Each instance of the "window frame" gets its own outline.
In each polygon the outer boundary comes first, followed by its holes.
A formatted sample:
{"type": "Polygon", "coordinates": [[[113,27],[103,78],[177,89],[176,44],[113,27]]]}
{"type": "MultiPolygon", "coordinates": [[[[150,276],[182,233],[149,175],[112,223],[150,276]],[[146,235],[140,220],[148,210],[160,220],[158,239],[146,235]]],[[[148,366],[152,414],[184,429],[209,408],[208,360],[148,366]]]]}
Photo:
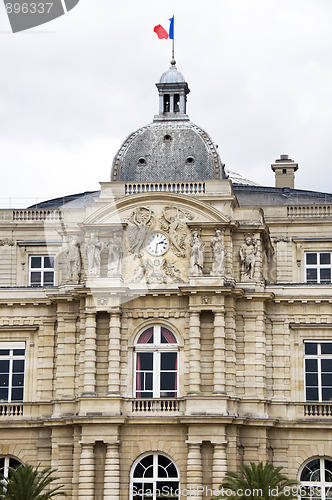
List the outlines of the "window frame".
{"type": "Polygon", "coordinates": [[[3,477],[7,479],[8,478],[9,468],[13,466],[10,463],[11,459],[19,464],[16,464],[14,468],[15,468],[21,465],[24,467],[24,463],[16,457],[11,455],[0,455],[0,462],[3,458],[4,460],[3,477]]]}
{"type": "Polygon", "coordinates": [[[179,397],[179,343],[177,337],[169,327],[161,324],[156,324],[144,327],[136,337],[134,347],[134,366],[133,389],[133,397],[136,399],[175,399],[179,397]],[[137,358],[139,353],[152,353],[153,357],[153,367],[151,371],[152,375],[152,391],[139,390],[141,392],[152,392],[152,396],[137,396],[138,389],[137,386],[137,358]],[[174,352],[177,354],[176,361],[176,370],[175,387],[174,391],[167,391],[170,392],[175,392],[175,396],[162,395],[162,392],[168,392],[161,390],[161,373],[163,372],[161,369],[161,360],[162,354],[174,352]],[[164,328],[168,330],[174,335],[177,343],[161,343],[161,329],[164,328]],[[143,333],[153,327],[153,343],[138,344],[138,341],[143,333]]]}
{"type": "Polygon", "coordinates": [[[306,250],[304,253],[304,273],[305,283],[312,284],[332,284],[332,252],[328,251],[320,250],[321,251],[313,250],[306,250]],[[321,269],[330,269],[330,281],[326,282],[322,282],[321,277],[321,269]],[[317,281],[308,280],[307,273],[307,269],[316,269],[317,273],[317,281]],[[330,254],[330,264],[320,264],[320,254],[330,254]],[[316,254],[317,258],[317,264],[307,264],[307,254],[316,254]]]}
{"type": "MultiPolygon", "coordinates": [[[[150,451],[136,459],[131,468],[130,475],[130,494],[129,496],[130,500],[134,500],[134,483],[153,484],[153,495],[149,497],[152,500],[157,500],[156,491],[156,487],[158,482],[165,482],[163,483],[172,482],[178,482],[177,488],[179,492],[181,491],[180,482],[180,475],[179,470],[174,460],[166,454],[158,452],[152,452],[150,451]],[[153,455],[153,473],[152,477],[134,477],[134,475],[136,468],[139,464],[145,458],[153,455]],[[177,473],[176,478],[170,477],[163,477],[159,476],[158,471],[158,461],[159,455],[169,460],[173,465],[177,473]]],[[[180,492],[177,498],[180,499],[180,492]]],[[[171,497],[176,500],[176,497],[171,497]]]]}
{"type": "MultiPolygon", "coordinates": [[[[24,402],[25,390],[26,363],[26,346],[25,342],[0,342],[0,350],[7,350],[11,352],[7,355],[0,355],[0,360],[9,360],[8,383],[8,395],[7,399],[0,399],[0,404],[5,403],[20,403],[24,402]],[[15,373],[13,369],[14,360],[24,360],[23,383],[23,392],[22,399],[16,400],[12,398],[13,381],[13,377],[15,373]],[[24,355],[22,354],[14,356],[13,351],[15,350],[24,350],[24,355]]],[[[22,373],[21,371],[16,373],[22,373]]]]}
{"type": "Polygon", "coordinates": [[[49,254],[29,254],[29,267],[28,282],[28,286],[33,288],[48,287],[55,287],[55,255],[49,254]],[[41,276],[40,284],[34,284],[32,281],[32,272],[39,272],[41,276]],[[45,272],[53,273],[53,283],[51,284],[49,283],[45,284],[45,272]],[[32,267],[32,258],[41,258],[41,267],[32,267]],[[45,258],[53,259],[53,267],[45,267],[45,258]]]}
{"type": "MultiPolygon", "coordinates": [[[[332,398],[328,400],[324,400],[322,392],[323,387],[322,380],[322,374],[321,361],[323,360],[330,359],[332,364],[332,354],[321,354],[321,344],[332,344],[332,340],[322,340],[316,341],[306,340],[303,345],[303,349],[304,371],[304,401],[307,403],[327,403],[332,402],[332,398]],[[316,387],[307,385],[306,377],[307,373],[315,373],[313,372],[306,372],[306,360],[313,359],[317,360],[318,390],[318,399],[316,400],[307,399],[307,388],[312,387],[316,387]],[[305,349],[307,344],[317,344],[317,354],[306,354],[305,349]]],[[[331,386],[325,386],[332,388],[332,383],[331,386]]],[[[332,374],[332,368],[331,371],[332,374]]]]}
{"type": "Polygon", "coordinates": [[[332,462],[332,458],[324,456],[319,456],[317,457],[312,457],[303,464],[299,471],[298,475],[298,479],[300,483],[301,493],[302,494],[298,497],[303,499],[310,498],[320,498],[320,500],[328,500],[329,497],[326,496],[326,487],[332,488],[332,482],[326,481],[325,476],[325,471],[328,470],[325,466],[325,460],[332,462]],[[320,481],[302,481],[301,477],[306,467],[316,460],[319,460],[320,481]],[[303,488],[307,488],[317,488],[320,493],[319,497],[312,494],[307,496],[303,496],[303,488]]]}

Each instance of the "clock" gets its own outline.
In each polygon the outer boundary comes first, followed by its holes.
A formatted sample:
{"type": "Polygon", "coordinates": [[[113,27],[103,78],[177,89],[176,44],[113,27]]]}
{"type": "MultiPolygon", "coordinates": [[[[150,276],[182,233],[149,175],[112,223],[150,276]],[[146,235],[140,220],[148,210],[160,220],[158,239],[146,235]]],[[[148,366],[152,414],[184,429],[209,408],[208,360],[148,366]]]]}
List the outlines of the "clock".
{"type": "Polygon", "coordinates": [[[158,256],[162,255],[168,250],[169,246],[169,242],[167,236],[160,232],[154,232],[147,238],[146,243],[146,249],[150,254],[154,256],[158,256]]]}

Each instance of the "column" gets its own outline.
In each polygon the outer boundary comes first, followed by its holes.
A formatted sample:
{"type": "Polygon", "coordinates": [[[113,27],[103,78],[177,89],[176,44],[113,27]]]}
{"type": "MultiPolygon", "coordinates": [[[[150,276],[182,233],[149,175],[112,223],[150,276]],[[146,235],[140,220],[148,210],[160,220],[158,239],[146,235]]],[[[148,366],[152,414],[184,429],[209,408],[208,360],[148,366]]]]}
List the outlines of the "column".
{"type": "Polygon", "coordinates": [[[186,103],[185,96],[184,94],[180,94],[180,113],[181,113],[185,114],[186,112],[186,103]]]}
{"type": "Polygon", "coordinates": [[[189,320],[189,350],[190,348],[189,357],[189,395],[201,395],[201,386],[200,388],[201,381],[200,372],[201,374],[200,359],[200,312],[195,310],[191,310],[189,320]]]}
{"type": "Polygon", "coordinates": [[[121,332],[120,311],[110,311],[109,336],[109,342],[108,375],[108,394],[111,395],[115,395],[115,396],[120,394],[120,342],[121,332]]]}
{"type": "Polygon", "coordinates": [[[119,443],[117,442],[115,443],[108,443],[106,446],[105,474],[104,483],[104,499],[109,500],[120,499],[120,466],[119,443]]]}
{"type": "Polygon", "coordinates": [[[68,306],[65,304],[59,304],[57,315],[58,322],[57,331],[56,356],[56,374],[54,388],[55,386],[55,399],[72,399],[75,394],[75,373],[76,369],[75,365],[76,337],[76,328],[77,314],[66,310],[68,306]]]}
{"type": "Polygon", "coordinates": [[[94,443],[91,444],[81,443],[80,475],[79,486],[79,498],[86,500],[94,500],[94,476],[95,472],[94,457],[94,443]]]}
{"type": "Polygon", "coordinates": [[[84,383],[83,396],[95,396],[96,378],[96,313],[86,312],[85,339],[84,362],[84,383]]]}
{"type": "Polygon", "coordinates": [[[227,457],[226,452],[227,442],[223,442],[221,443],[214,443],[213,460],[212,471],[213,477],[212,475],[213,481],[213,490],[218,489],[220,485],[224,479],[227,472],[227,457]]]}
{"type": "Polygon", "coordinates": [[[203,486],[203,473],[202,466],[201,447],[201,443],[195,442],[191,442],[187,441],[188,447],[187,474],[187,484],[188,494],[187,498],[192,499],[198,500],[202,500],[203,486]]]}
{"type": "Polygon", "coordinates": [[[225,357],[225,324],[224,311],[215,311],[214,314],[214,394],[226,394],[226,389],[225,378],[226,374],[225,357]]]}
{"type": "Polygon", "coordinates": [[[174,113],[174,94],[170,94],[170,110],[168,110],[172,113],[174,113]]]}
{"type": "Polygon", "coordinates": [[[236,396],[236,375],[237,365],[236,348],[237,344],[236,339],[236,301],[233,297],[233,299],[228,299],[227,312],[225,318],[226,344],[226,368],[227,378],[226,391],[228,396],[236,396]]]}

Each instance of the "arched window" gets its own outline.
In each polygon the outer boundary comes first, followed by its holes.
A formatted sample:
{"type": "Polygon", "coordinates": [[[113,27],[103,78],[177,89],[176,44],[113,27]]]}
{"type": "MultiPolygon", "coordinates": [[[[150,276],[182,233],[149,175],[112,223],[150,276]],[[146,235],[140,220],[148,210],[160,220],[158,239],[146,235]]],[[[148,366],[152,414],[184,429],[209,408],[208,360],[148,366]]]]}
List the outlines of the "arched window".
{"type": "Polygon", "coordinates": [[[174,335],[171,331],[164,327],[157,325],[147,329],[140,334],[135,346],[135,365],[134,396],[137,398],[173,398],[178,396],[178,346],[177,341],[174,335]]]}
{"type": "Polygon", "coordinates": [[[19,466],[20,465],[24,465],[17,459],[13,457],[9,456],[4,456],[0,457],[0,477],[4,477],[7,478],[8,474],[9,468],[15,468],[19,466]]]}
{"type": "Polygon", "coordinates": [[[301,499],[315,499],[326,500],[332,498],[332,459],[320,458],[316,458],[307,463],[303,468],[300,475],[301,489],[301,499]]]}
{"type": "Polygon", "coordinates": [[[131,474],[130,491],[130,500],[155,500],[161,498],[165,500],[179,500],[179,475],[176,466],[170,459],[163,455],[155,453],[141,458],[140,461],[133,466],[131,474]]]}

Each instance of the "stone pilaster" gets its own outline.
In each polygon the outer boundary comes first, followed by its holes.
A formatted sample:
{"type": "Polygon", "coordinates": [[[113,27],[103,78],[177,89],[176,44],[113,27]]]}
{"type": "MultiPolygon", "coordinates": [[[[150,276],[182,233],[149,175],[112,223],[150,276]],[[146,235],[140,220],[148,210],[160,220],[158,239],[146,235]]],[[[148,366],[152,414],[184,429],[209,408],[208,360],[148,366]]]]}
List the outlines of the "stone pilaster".
{"type": "Polygon", "coordinates": [[[232,396],[236,396],[236,328],[236,308],[235,299],[229,299],[230,304],[227,304],[225,320],[225,324],[226,362],[226,389],[227,395],[232,396]]]}
{"type": "Polygon", "coordinates": [[[109,376],[108,381],[108,394],[111,395],[115,395],[115,396],[120,394],[120,344],[121,332],[120,311],[110,311],[109,336],[109,353],[108,364],[109,362],[108,373],[109,376]]]}
{"type": "Polygon", "coordinates": [[[264,399],[266,394],[266,357],[265,353],[266,347],[265,322],[265,314],[261,303],[254,302],[251,307],[253,311],[247,314],[245,318],[245,334],[244,338],[245,346],[245,358],[244,362],[245,366],[244,370],[245,376],[245,393],[246,397],[264,399]]]}
{"type": "Polygon", "coordinates": [[[189,390],[188,395],[197,395],[201,394],[201,366],[200,359],[201,361],[200,342],[200,312],[196,310],[190,310],[189,323],[189,390]]]}
{"type": "Polygon", "coordinates": [[[225,324],[224,311],[214,311],[214,349],[213,353],[214,377],[213,381],[214,385],[214,394],[226,394],[226,389],[225,378],[226,374],[225,357],[225,324]]]}
{"type": "Polygon", "coordinates": [[[75,395],[75,356],[76,334],[76,328],[77,314],[67,311],[68,305],[67,304],[59,304],[58,309],[58,318],[56,352],[56,375],[54,383],[55,385],[55,399],[72,399],[75,395]]]}
{"type": "Polygon", "coordinates": [[[79,498],[86,500],[94,500],[95,467],[94,450],[94,443],[81,443],[80,473],[79,484],[79,498]]]}
{"type": "Polygon", "coordinates": [[[227,453],[226,455],[227,442],[220,443],[214,443],[213,460],[212,472],[213,482],[213,489],[218,489],[225,476],[227,472],[227,453]]]}
{"type": "Polygon", "coordinates": [[[104,500],[114,500],[120,498],[120,462],[119,447],[119,443],[107,443],[106,446],[105,474],[104,479],[104,500]]]}
{"type": "Polygon", "coordinates": [[[84,355],[84,369],[83,396],[93,396],[97,393],[95,392],[96,386],[96,314],[91,312],[86,312],[86,317],[84,355]]]}
{"type": "Polygon", "coordinates": [[[202,464],[201,447],[201,443],[188,441],[188,448],[187,471],[187,484],[188,494],[187,498],[198,500],[202,500],[203,498],[201,489],[203,485],[203,473],[202,464]]]}

